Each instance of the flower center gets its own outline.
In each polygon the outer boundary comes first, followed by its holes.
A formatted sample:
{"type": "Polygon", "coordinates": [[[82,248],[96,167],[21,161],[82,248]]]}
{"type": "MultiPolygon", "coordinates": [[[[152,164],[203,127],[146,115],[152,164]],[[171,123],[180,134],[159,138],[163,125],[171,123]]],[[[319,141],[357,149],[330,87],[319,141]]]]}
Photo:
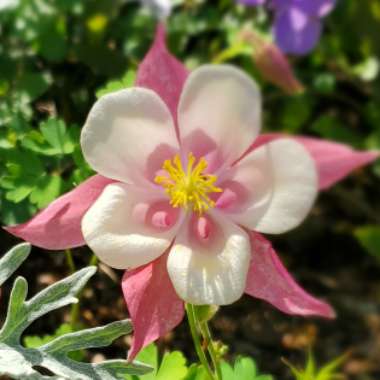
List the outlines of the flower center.
{"type": "Polygon", "coordinates": [[[171,160],[165,160],[162,168],[168,173],[165,175],[156,176],[155,182],[163,187],[170,198],[170,204],[174,207],[182,207],[188,210],[189,208],[201,215],[202,213],[215,206],[215,202],[208,196],[209,193],[222,192],[221,188],[214,186],[218,176],[203,173],[208,165],[204,157],[200,158],[197,163],[193,154],[189,152],[186,172],[183,168],[180,158],[178,154],[171,160]]]}

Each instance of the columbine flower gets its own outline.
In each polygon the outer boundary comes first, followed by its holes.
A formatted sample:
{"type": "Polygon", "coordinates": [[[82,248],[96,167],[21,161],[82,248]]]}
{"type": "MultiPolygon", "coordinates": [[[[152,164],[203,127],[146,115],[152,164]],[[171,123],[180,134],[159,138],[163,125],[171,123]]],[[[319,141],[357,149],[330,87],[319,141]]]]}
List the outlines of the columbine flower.
{"type": "Polygon", "coordinates": [[[300,288],[283,266],[271,245],[260,233],[242,229],[242,225],[261,231],[281,232],[295,226],[308,211],[315,195],[316,168],[319,189],[325,189],[343,178],[351,171],[376,159],[377,152],[357,152],[344,145],[305,137],[291,137],[284,139],[282,134],[261,135],[242,158],[236,157],[245,150],[258,131],[260,124],[260,95],[255,85],[245,74],[229,67],[204,67],[191,74],[166,50],[163,28],[159,28],[154,45],[139,68],[136,85],[150,90],[134,89],[111,95],[97,103],[91,112],[82,136],[85,154],[91,165],[108,176],[96,175],[58,199],[26,224],[6,228],[12,233],[40,247],[57,250],[85,245],[81,224],[89,243],[101,257],[119,267],[131,266],[136,268],[125,272],[122,283],[123,292],[134,326],[134,341],[128,357],[133,358],[140,349],[172,329],[182,320],[184,313],[183,301],[178,295],[193,302],[226,303],[238,298],[243,290],[249,295],[266,300],[285,313],[333,317],[333,311],[327,304],[316,299],[300,288]],[[195,204],[197,196],[203,199],[198,208],[195,204]],[[193,192],[185,178],[193,180],[193,192]],[[187,168],[194,155],[194,162],[188,173],[187,168]],[[301,195],[298,186],[305,190],[301,195]]]}
{"type": "Polygon", "coordinates": [[[82,219],[82,231],[86,242],[101,260],[112,267],[122,269],[133,269],[149,263],[168,251],[167,268],[177,294],[185,301],[194,304],[229,304],[237,300],[244,292],[252,249],[247,229],[268,233],[282,233],[297,226],[305,217],[313,204],[317,191],[317,176],[314,162],[303,145],[291,139],[280,139],[266,144],[244,156],[245,152],[257,137],[261,122],[261,102],[259,90],[250,77],[243,72],[230,66],[205,65],[192,72],[187,79],[180,96],[177,115],[178,123],[177,131],[171,114],[164,102],[154,91],[139,87],[127,89],[104,96],[93,107],[82,131],[81,144],[85,159],[98,173],[117,182],[109,184],[82,219]]]}
{"type": "MultiPolygon", "coordinates": [[[[322,19],[330,13],[334,7],[336,0],[273,0],[266,2],[275,10],[274,32],[277,43],[283,52],[303,55],[313,50],[319,40],[322,29],[322,19]]],[[[248,5],[257,5],[264,4],[266,0],[238,0],[238,2],[248,5]]]]}

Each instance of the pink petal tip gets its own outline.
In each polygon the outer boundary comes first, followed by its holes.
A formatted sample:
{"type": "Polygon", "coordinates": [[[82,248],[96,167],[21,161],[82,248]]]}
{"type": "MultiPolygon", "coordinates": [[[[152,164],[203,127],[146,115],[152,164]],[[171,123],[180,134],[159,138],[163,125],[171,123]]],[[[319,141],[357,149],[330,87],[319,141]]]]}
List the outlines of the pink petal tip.
{"type": "Polygon", "coordinates": [[[163,336],[176,327],[182,320],[184,316],[184,308],[183,301],[177,296],[166,269],[167,254],[164,254],[155,261],[143,267],[125,272],[122,282],[122,288],[124,296],[134,327],[134,337],[132,346],[128,354],[128,360],[133,360],[139,351],[157,339],[163,336]]]}
{"type": "Polygon", "coordinates": [[[25,223],[13,226],[3,227],[6,231],[34,245],[45,249],[58,250],[72,248],[85,245],[81,230],[81,219],[92,203],[96,200],[103,190],[105,186],[114,181],[98,175],[95,175],[84,182],[68,193],[58,198],[29,221],[25,223]]]}
{"type": "Polygon", "coordinates": [[[281,138],[292,138],[301,143],[309,152],[314,159],[319,177],[319,190],[327,189],[346,177],[353,171],[366,165],[376,160],[379,156],[379,152],[373,151],[357,151],[347,145],[331,141],[315,138],[300,136],[293,136],[280,133],[272,133],[270,134],[264,134],[259,137],[250,148],[248,152],[253,150],[262,145],[271,141],[281,138]]]}
{"type": "Polygon", "coordinates": [[[258,233],[251,232],[252,258],[249,271],[246,289],[246,293],[252,296],[266,301],[285,313],[293,315],[308,316],[318,316],[326,318],[335,318],[336,314],[330,305],[313,297],[301,288],[290,275],[281,262],[271,245],[271,243],[258,233]]]}

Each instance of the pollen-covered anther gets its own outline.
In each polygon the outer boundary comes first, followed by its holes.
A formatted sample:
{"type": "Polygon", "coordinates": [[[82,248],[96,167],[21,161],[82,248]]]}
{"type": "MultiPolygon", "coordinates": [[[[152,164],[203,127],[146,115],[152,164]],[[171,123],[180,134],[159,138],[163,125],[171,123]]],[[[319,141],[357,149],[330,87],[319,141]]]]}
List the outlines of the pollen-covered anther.
{"type": "Polygon", "coordinates": [[[165,160],[162,168],[168,175],[156,176],[155,181],[159,185],[163,186],[170,199],[170,204],[174,207],[182,207],[187,210],[191,209],[201,215],[202,213],[215,206],[215,202],[210,198],[208,194],[216,192],[222,192],[222,189],[214,185],[217,179],[216,175],[207,174],[204,172],[207,168],[208,164],[204,157],[200,158],[197,163],[193,154],[189,152],[187,166],[185,171],[178,153],[172,160],[165,160]]]}

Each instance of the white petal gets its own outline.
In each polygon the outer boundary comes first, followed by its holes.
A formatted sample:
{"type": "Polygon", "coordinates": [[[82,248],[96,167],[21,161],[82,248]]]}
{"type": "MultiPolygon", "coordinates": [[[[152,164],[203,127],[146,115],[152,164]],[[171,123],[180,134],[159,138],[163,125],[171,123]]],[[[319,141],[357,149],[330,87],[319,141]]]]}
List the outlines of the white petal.
{"type": "Polygon", "coordinates": [[[251,191],[251,198],[244,203],[239,212],[231,214],[233,220],[247,228],[264,233],[283,233],[299,225],[309,212],[316,198],[318,186],[317,172],[313,159],[301,144],[291,139],[280,139],[260,147],[248,155],[237,164],[232,179],[241,184],[251,191]]]}
{"type": "MultiPolygon", "coordinates": [[[[157,152],[171,151],[179,149],[172,118],[170,112],[164,103],[155,92],[142,88],[131,88],[108,94],[100,98],[94,105],[89,114],[81,135],[81,147],[86,160],[94,170],[106,177],[128,183],[140,182],[151,162],[157,160],[157,152]]],[[[165,158],[171,158],[171,153],[166,152],[162,158],[162,163],[165,158]]]]}
{"type": "Polygon", "coordinates": [[[100,196],[87,212],[82,220],[82,232],[87,244],[102,261],[111,267],[119,269],[134,268],[150,262],[164,253],[172,242],[181,220],[178,210],[173,210],[166,200],[156,198],[150,193],[142,192],[132,186],[118,183],[108,185],[100,196]],[[167,223],[162,223],[162,215],[165,211],[169,217],[167,223]]]}
{"type": "Polygon", "coordinates": [[[224,159],[230,163],[237,159],[251,144],[259,132],[261,125],[261,95],[255,82],[244,72],[231,66],[225,65],[205,65],[192,72],[185,83],[179,104],[178,117],[182,144],[185,150],[191,150],[198,145],[197,138],[206,134],[222,152],[224,159]]]}
{"type": "Polygon", "coordinates": [[[250,243],[247,234],[240,228],[223,217],[212,218],[212,232],[208,242],[202,242],[195,236],[191,221],[184,223],[170,251],[167,262],[169,275],[179,296],[187,302],[200,305],[205,304],[223,305],[232,303],[241,297],[244,291],[246,283],[246,279],[250,258],[250,243]]]}

